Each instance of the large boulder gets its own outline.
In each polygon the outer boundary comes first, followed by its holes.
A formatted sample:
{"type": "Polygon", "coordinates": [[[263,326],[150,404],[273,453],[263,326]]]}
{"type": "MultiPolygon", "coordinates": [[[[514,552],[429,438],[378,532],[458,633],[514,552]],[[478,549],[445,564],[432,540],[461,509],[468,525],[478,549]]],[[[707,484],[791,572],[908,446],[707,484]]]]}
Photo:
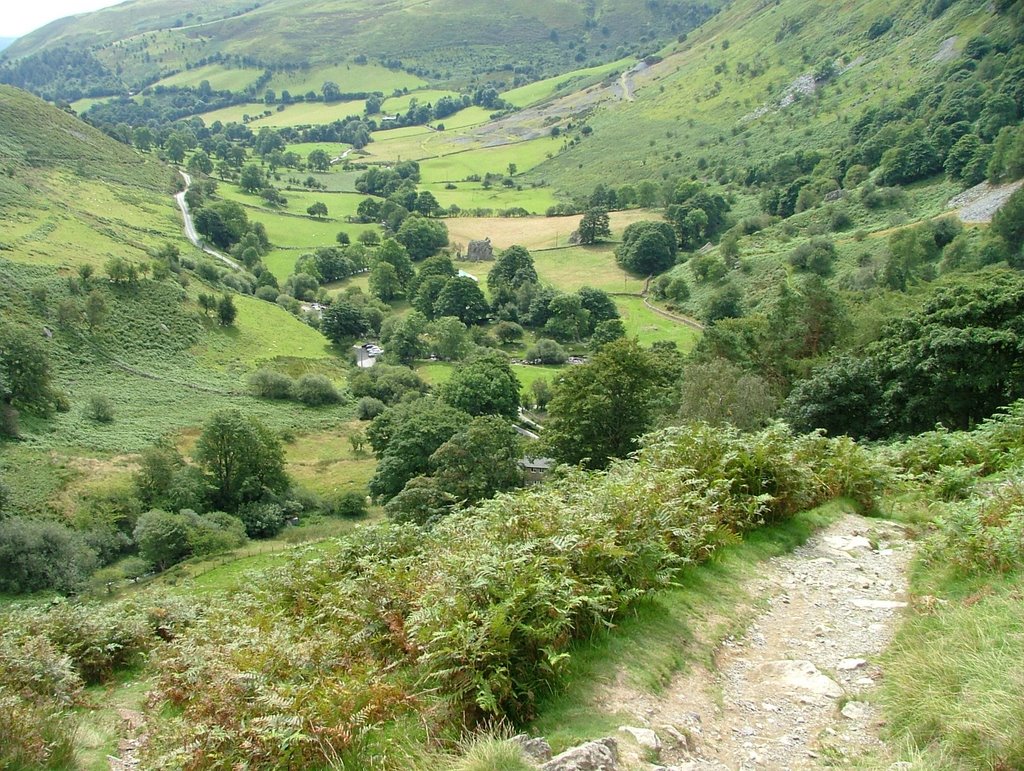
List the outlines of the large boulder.
{"type": "Polygon", "coordinates": [[[567,750],[541,766],[542,771],[617,771],[617,744],[614,738],[609,737],[586,743],[567,750]]]}
{"type": "Polygon", "coordinates": [[[511,738],[512,742],[519,745],[524,755],[530,760],[536,763],[544,763],[552,759],[552,750],[548,742],[543,738],[532,738],[525,734],[519,734],[511,738]]]}

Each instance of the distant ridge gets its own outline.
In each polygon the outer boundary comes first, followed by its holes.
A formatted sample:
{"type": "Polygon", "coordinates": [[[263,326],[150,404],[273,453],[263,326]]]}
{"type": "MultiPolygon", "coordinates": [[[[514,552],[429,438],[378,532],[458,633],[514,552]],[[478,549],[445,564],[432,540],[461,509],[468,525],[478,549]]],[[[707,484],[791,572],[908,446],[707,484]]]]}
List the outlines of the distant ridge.
{"type": "Polygon", "coordinates": [[[0,37],[0,51],[6,48],[16,41],[19,38],[13,37],[0,37]]]}

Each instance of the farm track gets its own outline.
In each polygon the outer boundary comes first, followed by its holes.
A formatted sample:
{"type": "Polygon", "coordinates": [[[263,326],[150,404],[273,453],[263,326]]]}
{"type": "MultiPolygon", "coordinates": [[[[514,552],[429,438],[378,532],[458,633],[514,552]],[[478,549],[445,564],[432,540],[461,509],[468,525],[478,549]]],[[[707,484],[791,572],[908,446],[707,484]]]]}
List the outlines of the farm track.
{"type": "Polygon", "coordinates": [[[185,234],[189,241],[198,248],[221,261],[236,271],[242,271],[243,267],[236,261],[220,252],[205,245],[195,228],[194,223],[185,196],[191,186],[192,181],[190,175],[179,169],[179,173],[185,182],[185,189],[174,196],[178,206],[183,216],[185,234]]]}

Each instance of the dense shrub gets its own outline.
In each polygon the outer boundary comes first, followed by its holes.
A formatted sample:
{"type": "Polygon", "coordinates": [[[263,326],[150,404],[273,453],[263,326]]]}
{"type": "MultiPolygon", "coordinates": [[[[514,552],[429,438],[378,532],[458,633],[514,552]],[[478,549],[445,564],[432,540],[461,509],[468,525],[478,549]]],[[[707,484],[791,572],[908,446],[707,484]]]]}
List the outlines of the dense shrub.
{"type": "Polygon", "coordinates": [[[535,361],[544,364],[563,364],[568,360],[568,355],[562,346],[553,340],[542,338],[527,350],[525,357],[526,361],[533,362],[535,361]]]}
{"type": "Polygon", "coordinates": [[[815,237],[802,243],[793,250],[789,256],[789,261],[796,271],[810,272],[822,276],[827,276],[831,274],[836,256],[835,244],[829,238],[815,237]]]}
{"type": "Polygon", "coordinates": [[[384,411],[387,407],[384,402],[379,399],[369,396],[364,396],[357,401],[356,408],[356,415],[358,419],[364,421],[371,420],[384,411]]]}
{"type": "Polygon", "coordinates": [[[64,593],[73,593],[81,589],[97,562],[96,553],[88,547],[81,535],[57,522],[36,520],[18,517],[0,520],[0,591],[12,593],[32,592],[49,589],[64,593]]]}
{"type": "Polygon", "coordinates": [[[95,422],[102,423],[110,423],[114,421],[115,413],[113,402],[105,395],[98,394],[90,397],[87,402],[84,411],[85,417],[95,422]]]}
{"type": "Polygon", "coordinates": [[[295,382],[293,393],[297,400],[308,406],[320,406],[337,403],[342,398],[331,382],[326,376],[317,374],[305,374],[295,382]]]}
{"type": "Polygon", "coordinates": [[[346,517],[354,518],[367,515],[367,505],[366,496],[363,492],[349,491],[340,494],[328,501],[326,509],[331,516],[346,517]]]}
{"type": "Polygon", "coordinates": [[[238,516],[244,525],[246,533],[249,537],[254,539],[271,538],[279,533],[285,525],[285,513],[279,505],[268,502],[264,503],[257,502],[245,504],[238,509],[238,516]]]}
{"type": "Polygon", "coordinates": [[[294,385],[293,379],[284,374],[265,369],[259,369],[250,376],[248,381],[251,392],[257,397],[282,400],[291,398],[294,385]]]}

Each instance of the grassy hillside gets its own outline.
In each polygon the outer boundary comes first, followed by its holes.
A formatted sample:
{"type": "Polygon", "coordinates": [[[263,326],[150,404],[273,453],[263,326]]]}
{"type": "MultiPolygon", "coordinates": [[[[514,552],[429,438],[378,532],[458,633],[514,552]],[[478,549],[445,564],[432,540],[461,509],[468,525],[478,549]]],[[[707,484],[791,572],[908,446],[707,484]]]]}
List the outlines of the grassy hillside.
{"type": "MultiPolygon", "coordinates": [[[[212,4],[184,3],[167,0],[141,0],[130,5],[60,20],[18,40],[6,53],[10,60],[67,47],[90,52],[106,71],[89,79],[93,83],[103,82],[109,73],[132,89],[149,84],[210,56],[245,57],[248,62],[266,65],[339,65],[343,61],[337,52],[344,51],[350,58],[360,54],[384,61],[401,60],[402,64],[436,80],[458,79],[527,61],[536,75],[555,75],[580,65],[604,63],[628,53],[652,49],[699,23],[719,7],[719,2],[691,2],[666,5],[626,0],[603,0],[593,3],[565,0],[540,5],[522,1],[464,3],[452,0],[424,4],[405,0],[384,1],[338,0],[312,5],[298,0],[271,0],[256,5],[231,1],[212,4]]],[[[318,87],[325,80],[318,74],[312,87],[318,87]]]]}
{"type": "Polygon", "coordinates": [[[203,261],[183,236],[180,215],[171,196],[172,169],[113,140],[75,118],[22,91],[0,85],[0,140],[5,173],[0,179],[4,217],[0,227],[0,325],[43,341],[55,388],[66,396],[66,409],[48,417],[21,415],[21,443],[3,443],[0,460],[17,511],[69,515],[79,506],[84,484],[115,485],[132,471],[134,454],[157,441],[196,429],[214,410],[239,406],[274,427],[299,435],[332,429],[349,419],[345,406],[312,411],[296,405],[270,405],[247,396],[246,376],[259,366],[325,374],[339,384],[344,382],[344,366],[320,334],[276,305],[236,294],[238,314],[233,327],[221,327],[195,304],[199,293],[225,291],[183,274],[157,277],[155,253],[169,245],[179,248],[183,260],[203,261]],[[128,286],[109,282],[104,270],[110,258],[121,258],[155,272],[128,286]],[[114,421],[104,424],[88,418],[86,407],[93,396],[105,396],[113,407],[114,421]],[[87,300],[96,296],[103,308],[94,324],[87,325],[82,314],[87,300]],[[92,277],[79,279],[79,269],[92,268],[92,277]]]}
{"type": "Polygon", "coordinates": [[[662,61],[634,75],[635,100],[611,102],[587,119],[594,133],[534,172],[568,191],[586,192],[611,178],[635,183],[650,178],[652,168],[670,176],[696,173],[735,176],[748,166],[797,150],[808,150],[843,144],[852,125],[865,109],[900,101],[921,86],[927,87],[973,35],[1000,21],[983,3],[957,2],[936,19],[925,17],[918,4],[897,5],[871,0],[844,3],[841,12],[819,3],[791,0],[778,3],[740,0],[680,42],[661,50],[662,61]],[[840,73],[825,86],[805,82],[822,61],[836,61],[840,73]],[[868,33],[873,23],[891,18],[892,28],[873,40],[868,33]]]}

